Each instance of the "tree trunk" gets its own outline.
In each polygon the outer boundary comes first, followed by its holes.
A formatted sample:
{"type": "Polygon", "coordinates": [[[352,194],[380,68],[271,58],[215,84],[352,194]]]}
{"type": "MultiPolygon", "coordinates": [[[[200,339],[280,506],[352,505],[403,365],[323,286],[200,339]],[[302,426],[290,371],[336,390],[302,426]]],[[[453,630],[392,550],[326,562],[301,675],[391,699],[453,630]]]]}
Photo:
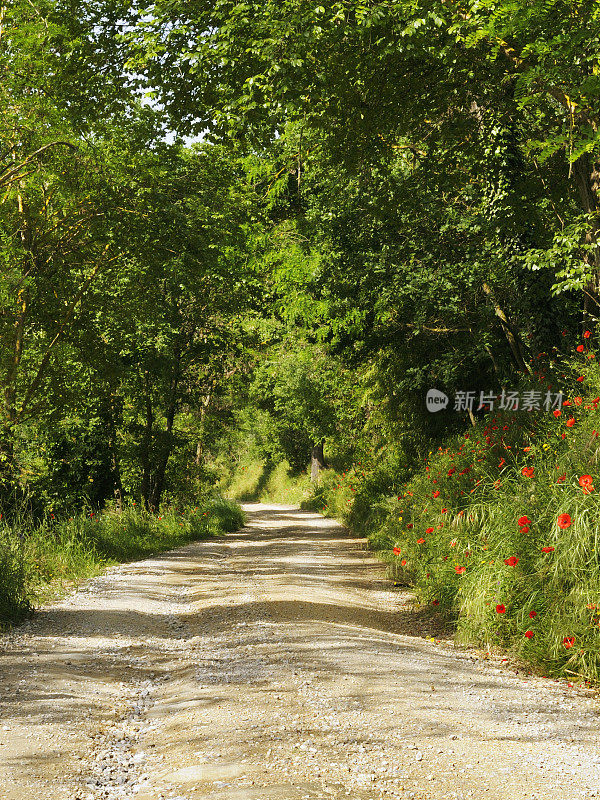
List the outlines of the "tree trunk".
{"type": "Polygon", "coordinates": [[[327,467],[323,452],[324,440],[319,443],[313,443],[311,454],[311,483],[317,483],[318,481],[319,471],[327,467]]]}
{"type": "Polygon", "coordinates": [[[159,510],[161,498],[164,487],[164,483],[167,465],[173,448],[173,427],[177,404],[177,389],[179,381],[179,356],[178,356],[175,371],[171,381],[169,396],[169,405],[167,409],[166,420],[166,428],[164,440],[159,459],[153,478],[151,491],[149,499],[149,508],[152,513],[156,513],[159,510]]]}
{"type": "MultiPolygon", "coordinates": [[[[0,492],[6,497],[14,485],[14,430],[18,420],[17,403],[17,392],[20,367],[24,349],[26,320],[28,312],[28,295],[26,289],[22,287],[18,292],[16,300],[16,312],[14,318],[14,334],[10,348],[10,352],[7,369],[4,377],[2,414],[0,440],[0,492]]],[[[31,234],[25,204],[20,190],[17,199],[20,222],[20,235],[21,243],[25,252],[23,271],[27,273],[27,261],[31,246],[31,234]]]]}
{"type": "Polygon", "coordinates": [[[109,448],[111,455],[111,468],[113,484],[113,497],[115,502],[115,506],[118,512],[122,513],[123,497],[123,488],[120,467],[120,462],[117,444],[117,431],[118,423],[122,421],[120,410],[116,405],[113,398],[111,406],[109,448]]]}
{"type": "Polygon", "coordinates": [[[531,372],[524,359],[522,347],[518,333],[499,304],[490,286],[485,281],[482,286],[483,291],[490,299],[494,307],[495,312],[502,326],[518,369],[522,372],[531,372]]]}
{"type": "MultiPolygon", "coordinates": [[[[583,317],[582,324],[584,329],[594,328],[600,309],[600,223],[596,220],[585,236],[584,243],[592,248],[586,251],[584,259],[590,268],[591,278],[584,290],[583,317]]],[[[580,198],[582,209],[590,214],[596,214],[599,209],[600,175],[600,162],[590,162],[589,154],[585,154],[572,164],[572,173],[580,198]]]]}
{"type": "Polygon", "coordinates": [[[145,371],[144,376],[145,392],[146,396],[145,398],[146,414],[144,432],[140,446],[140,458],[142,469],[141,494],[144,505],[148,509],[151,490],[151,485],[150,448],[152,440],[152,433],[154,418],[152,407],[152,400],[150,392],[150,383],[149,372],[145,371]]]}

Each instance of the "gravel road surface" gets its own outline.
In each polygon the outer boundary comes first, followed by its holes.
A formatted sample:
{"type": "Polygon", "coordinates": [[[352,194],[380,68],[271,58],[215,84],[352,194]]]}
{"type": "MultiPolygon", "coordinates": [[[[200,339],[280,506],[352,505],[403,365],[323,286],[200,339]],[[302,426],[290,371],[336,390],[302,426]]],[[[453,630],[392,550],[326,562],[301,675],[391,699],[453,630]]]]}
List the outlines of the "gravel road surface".
{"type": "Polygon", "coordinates": [[[5,800],[322,800],[397,798],[421,800],[569,800],[600,797],[600,705],[590,693],[517,671],[509,663],[454,649],[426,613],[413,607],[408,592],[392,591],[381,564],[367,551],[365,541],[351,538],[337,523],[289,506],[245,505],[249,523],[242,531],[112,569],[60,601],[39,610],[33,618],[0,640],[0,799],[5,800]]]}

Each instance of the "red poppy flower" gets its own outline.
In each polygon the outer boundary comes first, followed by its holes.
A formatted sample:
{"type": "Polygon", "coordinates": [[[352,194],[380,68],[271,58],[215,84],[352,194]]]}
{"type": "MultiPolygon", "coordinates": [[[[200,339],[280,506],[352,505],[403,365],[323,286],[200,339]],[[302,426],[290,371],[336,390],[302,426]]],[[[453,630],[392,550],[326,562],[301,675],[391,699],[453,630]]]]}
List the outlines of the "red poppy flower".
{"type": "Polygon", "coordinates": [[[441,511],[441,513],[445,513],[447,512],[447,508],[442,508],[441,511]]]}
{"type": "Polygon", "coordinates": [[[575,642],[575,638],[571,636],[567,637],[563,637],[563,644],[567,649],[571,648],[574,644],[575,642]]]}
{"type": "Polygon", "coordinates": [[[439,497],[440,493],[440,491],[436,490],[433,494],[433,498],[435,498],[439,497]]]}
{"type": "Polygon", "coordinates": [[[499,614],[504,614],[506,611],[506,609],[504,605],[503,604],[499,604],[497,605],[496,606],[496,612],[499,614]]]}
{"type": "Polygon", "coordinates": [[[574,402],[576,406],[581,406],[582,402],[582,397],[578,396],[577,395],[574,399],[574,402]]]}
{"type": "Polygon", "coordinates": [[[526,638],[531,639],[535,636],[534,635],[533,631],[529,630],[524,633],[526,638]]]}
{"type": "Polygon", "coordinates": [[[533,619],[537,616],[537,612],[534,610],[533,610],[529,612],[529,616],[532,620],[533,619]]]}
{"type": "Polygon", "coordinates": [[[524,476],[528,477],[532,477],[534,473],[534,469],[531,467],[524,467],[521,472],[524,476]]]}
{"type": "Polygon", "coordinates": [[[466,570],[467,569],[463,566],[460,566],[458,565],[454,567],[457,574],[463,574],[466,570]]]}
{"type": "Polygon", "coordinates": [[[426,529],[426,533],[428,534],[433,533],[434,529],[433,527],[430,527],[426,529]]]}
{"type": "Polygon", "coordinates": [[[397,556],[401,554],[401,549],[398,547],[394,547],[393,550],[393,554],[397,556]]]}
{"type": "Polygon", "coordinates": [[[525,534],[529,532],[530,531],[530,527],[528,526],[521,526],[519,529],[522,534],[525,534]]]}
{"type": "Polygon", "coordinates": [[[408,523],[406,527],[408,528],[406,529],[411,529],[415,526],[414,525],[413,523],[408,523]]]}
{"type": "Polygon", "coordinates": [[[584,376],[580,376],[575,380],[578,382],[583,382],[584,378],[584,376]]]}
{"type": "Polygon", "coordinates": [[[584,346],[585,345],[581,344],[576,347],[577,352],[582,353],[584,350],[584,346]]]}
{"type": "Polygon", "coordinates": [[[566,473],[563,473],[562,475],[557,478],[557,482],[561,483],[565,481],[566,477],[566,473]]]}
{"type": "Polygon", "coordinates": [[[588,330],[586,330],[583,334],[583,338],[587,339],[590,338],[591,334],[592,333],[588,330]]]}
{"type": "Polygon", "coordinates": [[[432,603],[432,605],[436,606],[439,605],[439,600],[433,600],[432,603]]]}
{"type": "Polygon", "coordinates": [[[454,467],[453,467],[449,469],[447,474],[450,476],[454,474],[455,472],[456,471],[454,467]]]}
{"type": "Polygon", "coordinates": [[[499,469],[503,467],[505,463],[506,463],[504,458],[502,458],[499,463],[498,466],[499,469]]]}
{"type": "Polygon", "coordinates": [[[561,416],[561,410],[557,409],[553,411],[553,415],[557,418],[561,416]]]}
{"type": "Polygon", "coordinates": [[[401,562],[401,566],[406,566],[406,562],[407,563],[405,559],[404,558],[401,562]]]}
{"type": "Polygon", "coordinates": [[[519,562],[519,558],[515,556],[512,556],[504,560],[504,563],[509,566],[515,566],[519,562]]]}
{"type": "Polygon", "coordinates": [[[575,423],[575,419],[574,418],[570,418],[566,423],[567,427],[573,427],[575,423]]]}
{"type": "Polygon", "coordinates": [[[415,542],[418,544],[422,544],[426,541],[425,540],[424,538],[420,538],[415,542]]]}
{"type": "Polygon", "coordinates": [[[585,475],[580,476],[579,480],[579,484],[581,487],[590,486],[593,484],[593,479],[591,475],[587,474],[585,475]]]}
{"type": "Polygon", "coordinates": [[[547,553],[553,552],[556,549],[552,546],[547,546],[542,548],[542,552],[547,553]]]}
{"type": "Polygon", "coordinates": [[[565,529],[571,526],[572,520],[569,514],[565,513],[559,515],[557,519],[557,523],[560,529],[565,529]]]}
{"type": "Polygon", "coordinates": [[[524,526],[532,524],[531,522],[526,515],[524,515],[518,519],[518,522],[519,526],[524,526]]]}

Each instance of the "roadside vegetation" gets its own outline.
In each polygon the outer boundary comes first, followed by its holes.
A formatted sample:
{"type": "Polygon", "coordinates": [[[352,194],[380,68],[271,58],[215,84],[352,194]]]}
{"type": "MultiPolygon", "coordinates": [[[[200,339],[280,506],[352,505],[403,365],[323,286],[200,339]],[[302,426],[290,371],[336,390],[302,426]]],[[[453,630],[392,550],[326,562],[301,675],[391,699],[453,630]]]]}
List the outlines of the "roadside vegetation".
{"type": "Polygon", "coordinates": [[[458,641],[510,648],[548,671],[596,681],[599,675],[596,479],[600,384],[596,363],[600,301],[600,8],[597,0],[501,0],[468,5],[442,0],[256,3],[215,1],[202,4],[14,0],[0,5],[0,475],[2,617],[15,618],[54,582],[93,572],[104,561],[134,558],[204,532],[205,498],[217,495],[306,503],[368,535],[399,576],[412,582],[420,600],[455,623],[458,641]],[[428,391],[489,397],[550,387],[571,404],[512,413],[480,405],[429,413],[424,401],[428,391]]]}
{"type": "Polygon", "coordinates": [[[236,530],[243,524],[243,515],[238,504],[218,498],[203,500],[197,507],[181,510],[169,506],[154,514],[133,504],[121,509],[106,509],[99,513],[81,512],[70,518],[57,520],[51,515],[34,523],[29,514],[17,515],[9,522],[0,520],[0,627],[19,621],[40,603],[103,571],[107,566],[145,558],[155,553],[175,548],[186,543],[236,530]]]}

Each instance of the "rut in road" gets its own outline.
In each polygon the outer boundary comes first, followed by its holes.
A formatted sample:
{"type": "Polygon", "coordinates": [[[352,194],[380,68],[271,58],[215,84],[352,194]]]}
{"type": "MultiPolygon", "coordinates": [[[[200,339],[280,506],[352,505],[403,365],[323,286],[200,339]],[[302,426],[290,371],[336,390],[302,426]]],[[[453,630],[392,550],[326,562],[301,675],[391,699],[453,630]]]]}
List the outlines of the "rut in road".
{"type": "Polygon", "coordinates": [[[248,526],[233,535],[192,544],[146,561],[114,568],[62,601],[47,607],[1,642],[0,654],[0,799],[5,800],[113,800],[136,797],[142,800],[282,800],[406,798],[420,799],[567,800],[600,796],[600,717],[595,699],[544,679],[518,675],[507,666],[428,640],[427,617],[412,607],[410,595],[392,591],[381,564],[366,550],[365,541],[351,538],[338,524],[290,506],[247,505],[248,526]]]}

